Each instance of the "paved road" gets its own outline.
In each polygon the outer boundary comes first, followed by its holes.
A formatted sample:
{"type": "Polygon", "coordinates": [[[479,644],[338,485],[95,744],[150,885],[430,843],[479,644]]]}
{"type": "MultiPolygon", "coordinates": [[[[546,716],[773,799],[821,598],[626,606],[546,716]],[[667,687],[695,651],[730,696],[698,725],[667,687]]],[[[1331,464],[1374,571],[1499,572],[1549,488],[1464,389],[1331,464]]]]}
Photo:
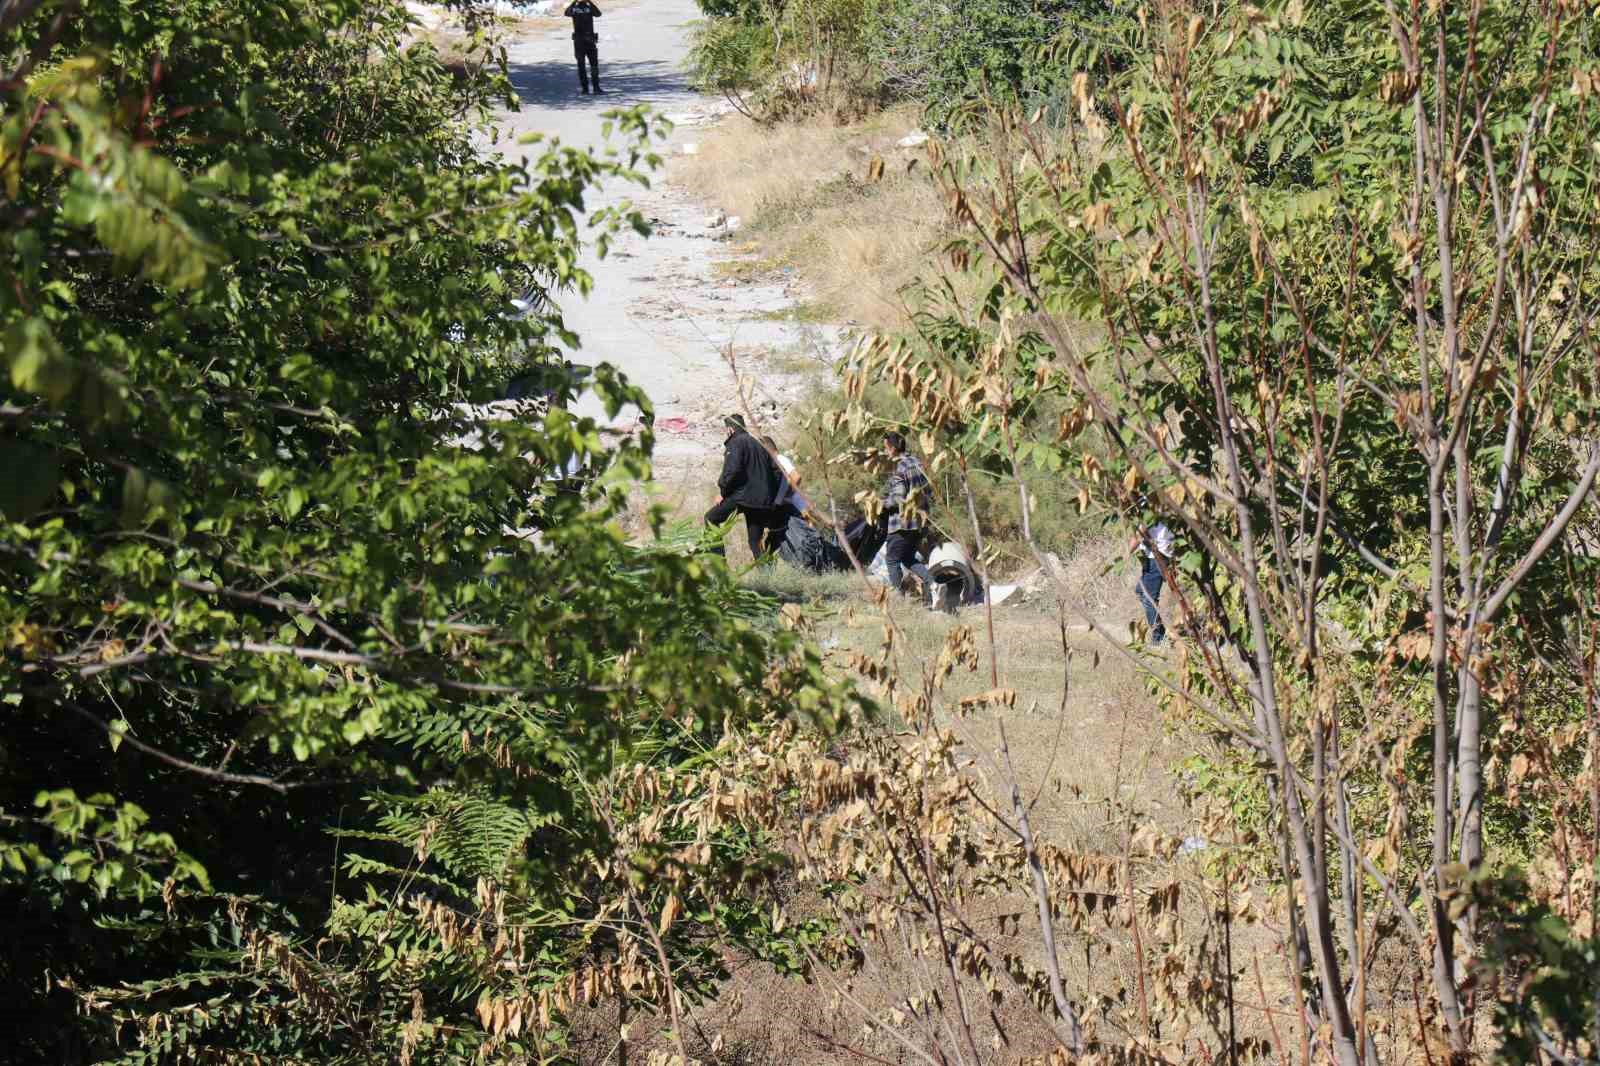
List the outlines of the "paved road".
{"type": "MultiPolygon", "coordinates": [[[[712,489],[723,435],[722,415],[743,408],[769,431],[777,431],[778,412],[798,395],[798,380],[770,365],[774,352],[820,354],[837,347],[837,331],[783,320],[796,301],[782,273],[762,282],[736,281],[716,264],[743,253],[706,226],[709,207],[656,173],[648,190],[623,181],[608,183],[589,199],[590,208],[631,200],[653,224],[650,238],[625,233],[604,261],[587,252],[580,261],[596,281],[588,299],[567,293],[560,300],[566,322],[582,341],[574,362],[614,364],[649,394],[657,415],[656,482],[692,510],[712,489]],[[732,350],[750,383],[744,403],[724,353],[732,350]]],[[[701,97],[689,90],[683,68],[691,22],[699,15],[695,0],[622,0],[597,22],[603,97],[580,95],[568,24],[548,25],[507,49],[512,80],[525,106],[502,124],[515,132],[538,131],[574,146],[601,148],[603,114],[611,108],[646,103],[678,124],[660,153],[681,159],[680,146],[706,136],[704,125],[727,107],[723,101],[701,97]]],[[[607,422],[599,403],[588,397],[574,406],[577,412],[607,422]]],[[[610,424],[622,430],[636,425],[638,412],[626,411],[610,424]]]]}
{"type": "MultiPolygon", "coordinates": [[[[669,282],[706,265],[710,245],[701,226],[704,209],[665,189],[659,173],[649,191],[622,181],[609,182],[588,200],[592,209],[631,200],[658,224],[648,241],[627,235],[604,262],[588,251],[580,261],[597,282],[588,299],[569,293],[561,301],[566,322],[583,342],[574,359],[582,363],[612,362],[646,390],[664,416],[681,405],[683,394],[701,395],[721,369],[721,358],[695,327],[703,324],[676,310],[669,282]]],[[[689,24],[698,16],[694,0],[631,0],[607,11],[598,22],[602,97],[580,94],[568,24],[541,31],[507,49],[512,81],[524,105],[520,112],[505,119],[516,131],[537,130],[570,145],[602,150],[606,145],[602,129],[605,111],[643,103],[668,116],[704,111],[708,102],[690,90],[682,65],[688,49],[689,24]]],[[[688,129],[676,132],[664,149],[668,153],[695,135],[688,129]]],[[[579,406],[584,414],[601,415],[597,402],[579,406]]]]}
{"type": "Polygon", "coordinates": [[[602,86],[607,93],[599,98],[580,95],[568,22],[564,20],[552,31],[528,38],[507,49],[512,79],[527,112],[536,117],[542,128],[569,143],[594,147],[601,145],[601,113],[612,107],[647,103],[663,112],[683,111],[701,99],[689,89],[682,65],[688,50],[689,24],[699,16],[695,0],[626,0],[597,21],[602,86]]]}

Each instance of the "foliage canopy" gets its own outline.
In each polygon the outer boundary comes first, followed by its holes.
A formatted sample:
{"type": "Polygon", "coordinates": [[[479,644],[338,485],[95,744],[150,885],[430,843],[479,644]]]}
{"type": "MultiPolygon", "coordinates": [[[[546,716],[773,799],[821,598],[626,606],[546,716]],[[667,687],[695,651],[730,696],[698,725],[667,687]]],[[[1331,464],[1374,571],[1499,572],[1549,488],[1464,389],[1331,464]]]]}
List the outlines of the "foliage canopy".
{"type": "MultiPolygon", "coordinates": [[[[648,475],[651,433],[615,443],[556,403],[486,414],[513,374],[567,389],[552,342],[571,343],[558,314],[507,315],[510,295],[587,289],[579,245],[645,222],[629,209],[586,211],[585,194],[603,177],[642,181],[654,132],[642,111],[613,115],[625,146],[603,158],[537,138],[515,159],[481,154],[476,143],[509,90],[492,65],[447,72],[427,45],[410,43],[405,5],[365,0],[125,3],[8,3],[0,13],[0,55],[7,56],[0,133],[5,285],[0,286],[0,620],[4,734],[0,742],[0,970],[11,1053],[32,1061],[506,1061],[560,1054],[566,1012],[603,991],[676,1016],[666,988],[691,996],[721,967],[705,930],[764,944],[766,925],[750,888],[768,867],[756,840],[684,820],[722,732],[788,712],[829,718],[852,702],[721,568],[669,547],[630,547],[621,530],[628,480],[648,475]],[[553,474],[577,460],[597,476],[581,493],[558,492],[553,474]]],[[[612,408],[649,401],[603,366],[594,385],[612,408]]]]}

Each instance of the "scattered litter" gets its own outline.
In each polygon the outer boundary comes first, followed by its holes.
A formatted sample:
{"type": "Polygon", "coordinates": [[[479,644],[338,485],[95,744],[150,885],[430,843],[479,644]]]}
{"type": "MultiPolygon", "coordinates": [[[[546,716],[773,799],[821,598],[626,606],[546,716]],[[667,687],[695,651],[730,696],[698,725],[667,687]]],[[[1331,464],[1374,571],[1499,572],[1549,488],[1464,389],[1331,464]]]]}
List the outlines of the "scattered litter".
{"type": "Polygon", "coordinates": [[[1002,605],[1023,590],[1020,584],[993,585],[989,590],[988,602],[992,605],[1002,605]]]}
{"type": "Polygon", "coordinates": [[[742,226],[742,220],[741,216],[729,216],[725,218],[725,229],[728,234],[737,233],[742,226]]]}
{"type": "Polygon", "coordinates": [[[676,127],[698,127],[710,125],[716,122],[722,116],[714,112],[704,112],[696,111],[667,114],[663,116],[676,127]]]}
{"type": "Polygon", "coordinates": [[[1177,852],[1179,857],[1183,857],[1206,850],[1209,846],[1208,842],[1200,836],[1189,836],[1181,844],[1177,852]]]}
{"type": "Polygon", "coordinates": [[[716,208],[707,217],[704,225],[708,228],[717,228],[726,224],[728,219],[726,212],[720,208],[716,208]]]}
{"type": "Polygon", "coordinates": [[[912,131],[898,141],[897,145],[902,148],[913,148],[918,147],[928,142],[930,138],[927,133],[919,129],[912,131]]]}
{"type": "Polygon", "coordinates": [[[655,421],[655,429],[663,431],[677,433],[689,432],[692,427],[688,419],[681,417],[675,416],[655,421]]]}
{"type": "Polygon", "coordinates": [[[685,142],[680,149],[681,153],[686,156],[694,156],[698,154],[700,145],[696,142],[685,142]]]}

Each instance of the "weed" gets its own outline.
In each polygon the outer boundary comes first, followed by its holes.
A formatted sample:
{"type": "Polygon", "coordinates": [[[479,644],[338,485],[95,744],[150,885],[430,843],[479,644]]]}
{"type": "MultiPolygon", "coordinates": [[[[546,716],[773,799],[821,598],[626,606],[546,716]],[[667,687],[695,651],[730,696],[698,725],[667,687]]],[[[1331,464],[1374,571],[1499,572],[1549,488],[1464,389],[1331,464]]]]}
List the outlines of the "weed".
{"type": "Polygon", "coordinates": [[[831,305],[825,302],[812,300],[760,313],[756,317],[761,320],[824,324],[836,321],[839,316],[838,311],[831,305]]]}

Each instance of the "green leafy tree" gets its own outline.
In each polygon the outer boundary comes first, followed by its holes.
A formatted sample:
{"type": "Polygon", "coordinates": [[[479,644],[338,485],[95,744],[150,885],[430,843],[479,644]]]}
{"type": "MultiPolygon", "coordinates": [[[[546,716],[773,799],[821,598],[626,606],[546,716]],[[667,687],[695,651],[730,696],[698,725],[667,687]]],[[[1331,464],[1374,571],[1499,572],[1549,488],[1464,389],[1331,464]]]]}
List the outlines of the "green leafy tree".
{"type": "Polygon", "coordinates": [[[1061,64],[1051,55],[1057,40],[1068,39],[1075,45],[1104,44],[1111,28],[1134,19],[1126,5],[1099,0],[832,0],[789,4],[778,0],[700,0],[705,20],[699,25],[690,61],[698,87],[725,93],[748,114],[766,120],[832,101],[839,90],[874,105],[890,100],[910,100],[925,106],[930,123],[943,128],[971,121],[973,108],[986,98],[1002,96],[1036,105],[1062,95],[1061,64]]]}
{"type": "MultiPolygon", "coordinates": [[[[525,163],[480,154],[477,136],[508,88],[489,63],[447,72],[427,45],[412,44],[400,2],[84,3],[9,3],[0,12],[4,112],[0,116],[0,511],[0,714],[0,976],[10,1053],[19,1061],[519,1061],[560,1055],[567,1013],[602,996],[670,1017],[719,972],[709,930],[761,945],[773,940],[753,890],[769,867],[757,840],[691,820],[723,731],[795,712],[827,720],[852,702],[722,569],[676,547],[630,547],[619,528],[629,480],[648,475],[651,433],[607,447],[596,425],[546,402],[489,410],[513,375],[568,389],[551,342],[572,342],[557,312],[507,315],[511,294],[587,290],[579,244],[644,222],[629,210],[586,211],[585,194],[601,178],[643,180],[651,128],[640,111],[613,116],[625,147],[606,157],[534,140],[525,163]],[[558,491],[557,473],[578,462],[594,476],[581,492],[558,491]]],[[[613,409],[649,401],[603,366],[593,386],[613,409]]]]}

